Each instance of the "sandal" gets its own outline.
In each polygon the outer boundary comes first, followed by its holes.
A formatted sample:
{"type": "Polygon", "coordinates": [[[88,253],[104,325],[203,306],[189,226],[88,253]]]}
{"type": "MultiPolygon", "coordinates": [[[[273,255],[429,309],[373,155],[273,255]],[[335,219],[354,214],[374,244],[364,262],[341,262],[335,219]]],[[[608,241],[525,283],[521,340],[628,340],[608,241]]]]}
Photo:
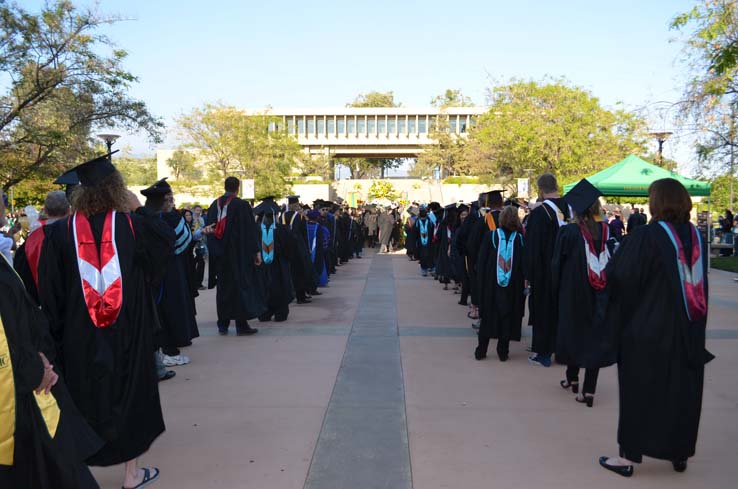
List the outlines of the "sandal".
{"type": "Polygon", "coordinates": [[[159,468],[153,467],[151,468],[142,468],[144,475],[143,479],[140,483],[135,486],[128,488],[122,485],[122,489],[139,489],[144,487],[154,482],[158,479],[160,473],[159,468]]]}
{"type": "Polygon", "coordinates": [[[565,380],[561,380],[563,381],[560,381],[560,385],[563,389],[567,390],[571,388],[573,393],[578,394],[579,389],[578,382],[576,383],[569,382],[565,380]]]}

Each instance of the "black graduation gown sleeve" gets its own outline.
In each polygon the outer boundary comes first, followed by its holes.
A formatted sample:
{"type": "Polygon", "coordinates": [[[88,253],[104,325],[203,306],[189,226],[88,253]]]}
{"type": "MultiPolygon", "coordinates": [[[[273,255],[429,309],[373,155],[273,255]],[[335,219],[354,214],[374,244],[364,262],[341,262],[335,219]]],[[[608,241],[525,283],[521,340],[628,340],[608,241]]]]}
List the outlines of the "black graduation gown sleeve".
{"type": "Polygon", "coordinates": [[[25,243],[16,250],[14,257],[13,264],[16,271],[21,278],[29,294],[38,303],[38,293],[29,262],[25,251],[26,247],[25,243]]]}
{"type": "Polygon", "coordinates": [[[0,466],[0,487],[8,488],[61,489],[89,489],[99,487],[84,464],[84,460],[99,450],[103,444],[80,415],[70,397],[62,375],[49,394],[55,398],[60,412],[60,417],[56,432],[52,438],[34,396],[34,389],[38,387],[44,375],[44,368],[38,352],[53,358],[45,319],[35,302],[26,292],[22,283],[4,259],[0,259],[0,311],[10,351],[15,388],[16,405],[14,466],[0,466]]]}

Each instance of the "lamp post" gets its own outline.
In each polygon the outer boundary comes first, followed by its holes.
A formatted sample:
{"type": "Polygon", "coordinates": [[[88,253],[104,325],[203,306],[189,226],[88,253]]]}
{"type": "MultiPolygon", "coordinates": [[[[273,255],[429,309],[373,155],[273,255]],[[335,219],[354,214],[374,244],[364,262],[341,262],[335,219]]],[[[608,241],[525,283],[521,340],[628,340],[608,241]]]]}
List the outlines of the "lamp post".
{"type": "Polygon", "coordinates": [[[109,154],[111,151],[112,146],[120,136],[116,134],[98,134],[97,137],[106,143],[107,150],[109,154]]]}
{"type": "Polygon", "coordinates": [[[655,137],[658,143],[657,157],[658,161],[658,165],[663,167],[663,145],[670,135],[674,134],[669,131],[655,131],[650,133],[654,137],[655,137]]]}

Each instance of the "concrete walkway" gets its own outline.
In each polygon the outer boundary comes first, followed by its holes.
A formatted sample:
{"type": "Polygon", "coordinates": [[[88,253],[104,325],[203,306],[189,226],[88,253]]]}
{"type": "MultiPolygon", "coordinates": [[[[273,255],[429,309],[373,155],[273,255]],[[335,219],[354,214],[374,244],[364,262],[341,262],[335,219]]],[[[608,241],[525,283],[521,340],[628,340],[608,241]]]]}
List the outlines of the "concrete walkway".
{"type": "MultiPolygon", "coordinates": [[[[262,331],[253,337],[217,336],[213,291],[207,291],[197,300],[202,337],[186,350],[194,363],[177,369],[177,377],[160,385],[167,430],[142,460],[163,470],[157,488],[349,489],[420,489],[501,487],[602,488],[732,488],[738,478],[738,337],[738,287],[730,273],[712,272],[708,347],[718,358],[708,366],[698,451],[685,474],[675,474],[668,463],[647,459],[629,482],[596,466],[599,454],[616,454],[617,381],[614,367],[602,371],[594,410],[582,406],[558,386],[564,367],[540,368],[527,364],[526,341],[511,346],[511,360],[502,365],[493,356],[479,363],[473,359],[475,336],[458,297],[429,278],[421,278],[417,264],[399,255],[371,255],[342,266],[328,289],[310,305],[292,306],[288,323],[254,323],[262,331]]],[[[94,469],[102,488],[120,488],[122,468],[94,469]]]]}

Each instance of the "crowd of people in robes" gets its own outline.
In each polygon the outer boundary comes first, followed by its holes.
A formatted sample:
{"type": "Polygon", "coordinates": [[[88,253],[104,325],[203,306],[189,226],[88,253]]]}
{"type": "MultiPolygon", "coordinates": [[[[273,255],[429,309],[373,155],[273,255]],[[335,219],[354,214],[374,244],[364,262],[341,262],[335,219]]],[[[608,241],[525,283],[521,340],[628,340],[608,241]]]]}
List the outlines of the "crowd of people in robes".
{"type": "Polygon", "coordinates": [[[474,358],[485,360],[491,339],[497,340],[496,351],[500,363],[510,359],[510,342],[520,342],[527,298],[528,323],[532,328],[529,363],[548,368],[555,362],[564,368],[560,387],[575,394],[574,401],[593,408],[600,367],[618,366],[620,413],[618,432],[619,457],[600,457],[600,466],[628,478],[644,456],[670,461],[677,472],[683,472],[695,451],[700,416],[705,364],[714,358],[705,348],[708,253],[705,240],[690,221],[691,197],[679,181],[667,178],[653,182],[649,190],[650,223],[641,211],[633,212],[625,229],[618,217],[614,226],[601,205],[601,192],[584,178],[561,198],[556,177],[546,173],[537,179],[539,200],[528,204],[511,199],[504,201],[501,190],[481,194],[477,202],[443,207],[436,202],[421,206],[407,219],[407,252],[411,260],[418,260],[421,274],[438,280],[447,289],[451,281],[462,305],[470,301],[468,316],[476,321],[471,326],[478,330],[474,358]]]}
{"type": "MultiPolygon", "coordinates": [[[[158,468],[138,466],[138,459],[166,429],[157,384],[176,375],[171,368],[192,362],[182,351],[199,336],[195,299],[202,290],[215,288],[218,332],[226,336],[233,320],[239,337],[256,333],[249,320],[282,322],[288,320],[290,303],[309,304],[341,266],[353,258],[361,258],[366,232],[360,212],[325,201],[315,201],[313,208],[301,205],[297,196],[290,197],[285,209],[268,196],[255,208],[239,197],[240,181],[232,176],[224,181],[224,194],[213,202],[205,214],[200,206],[177,210],[172,188],[164,178],[141,191],[144,203],[127,188],[109,153],[78,166],[55,181],[68,189],[48,193],[41,216],[17,251],[14,242],[0,260],[0,439],[0,486],[36,489],[82,489],[99,487],[88,467],[124,464],[123,489],[139,489],[159,479],[158,468]]],[[[0,224],[4,224],[4,206],[0,206],[0,224]]]]}
{"type": "Polygon", "coordinates": [[[157,383],[176,375],[172,368],[192,361],[181,351],[199,336],[194,298],[206,287],[215,290],[218,334],[228,336],[231,321],[238,337],[259,332],[248,321],[288,321],[291,304],[310,304],[348,260],[362,258],[365,245],[385,253],[405,247],[408,258],[419,263],[420,272],[458,294],[478,332],[474,358],[485,360],[492,339],[500,362],[510,359],[512,342],[520,342],[527,300],[532,337],[530,363],[548,368],[555,362],[563,366],[561,388],[576,394],[575,401],[593,408],[599,369],[617,363],[620,395],[619,456],[600,458],[602,467],[628,477],[644,456],[667,460],[681,473],[695,453],[705,366],[713,357],[705,348],[707,305],[706,243],[690,220],[691,198],[676,179],[657,180],[649,190],[651,222],[637,216],[623,228],[609,224],[600,203],[601,193],[585,179],[562,198],[555,176],[546,173],[537,180],[539,202],[527,204],[507,199],[499,189],[484,193],[472,204],[414,204],[405,211],[398,206],[363,206],[357,210],[321,199],[304,206],[295,195],[282,207],[270,196],[255,207],[239,197],[240,181],[232,176],[224,181],[224,193],[204,211],[199,207],[177,210],[171,186],[163,178],[141,192],[145,203],[129,190],[107,154],[76,167],[56,181],[69,187],[47,195],[41,221],[11,257],[0,258],[0,464],[0,487],[59,488],[98,488],[88,467],[124,464],[123,489],[138,489],[159,479],[157,467],[138,467],[138,459],[165,429],[157,383]]]}

